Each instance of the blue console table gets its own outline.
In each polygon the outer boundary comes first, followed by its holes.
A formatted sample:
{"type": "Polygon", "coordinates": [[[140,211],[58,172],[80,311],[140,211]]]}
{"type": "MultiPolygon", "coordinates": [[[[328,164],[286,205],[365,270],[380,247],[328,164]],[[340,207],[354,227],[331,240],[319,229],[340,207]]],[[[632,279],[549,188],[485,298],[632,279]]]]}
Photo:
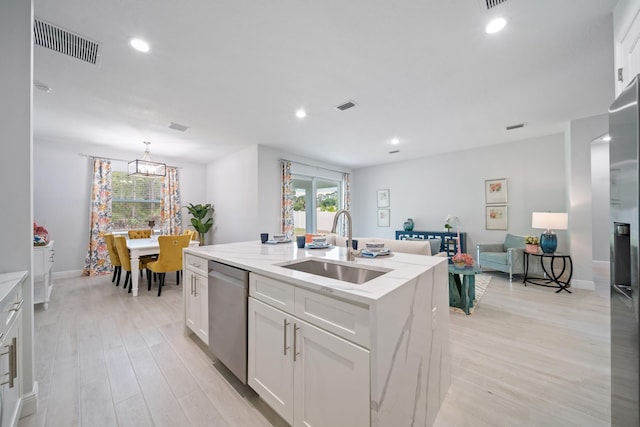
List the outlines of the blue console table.
{"type": "MultiPolygon", "coordinates": [[[[440,251],[448,254],[449,260],[458,251],[458,234],[451,232],[421,231],[411,231],[395,230],[396,240],[428,239],[441,239],[441,244],[440,251]]],[[[461,252],[466,253],[466,232],[460,232],[460,244],[461,252]]]]}

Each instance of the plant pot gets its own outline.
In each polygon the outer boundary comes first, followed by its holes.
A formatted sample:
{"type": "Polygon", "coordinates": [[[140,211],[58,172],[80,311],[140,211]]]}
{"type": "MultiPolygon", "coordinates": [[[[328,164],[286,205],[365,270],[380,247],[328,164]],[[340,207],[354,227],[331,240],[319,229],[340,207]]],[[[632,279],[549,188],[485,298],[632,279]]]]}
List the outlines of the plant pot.
{"type": "Polygon", "coordinates": [[[535,254],[539,252],[539,245],[531,244],[525,244],[525,252],[532,254],[535,254]]]}

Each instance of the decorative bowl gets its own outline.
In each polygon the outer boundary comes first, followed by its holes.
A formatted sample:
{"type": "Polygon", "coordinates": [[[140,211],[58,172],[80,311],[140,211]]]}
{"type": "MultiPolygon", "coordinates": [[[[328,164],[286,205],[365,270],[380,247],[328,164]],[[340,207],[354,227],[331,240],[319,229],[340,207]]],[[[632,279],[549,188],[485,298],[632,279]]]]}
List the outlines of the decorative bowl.
{"type": "Polygon", "coordinates": [[[371,252],[378,252],[384,249],[384,243],[371,242],[367,242],[366,245],[366,249],[371,252]]]}
{"type": "Polygon", "coordinates": [[[316,245],[325,245],[327,240],[326,237],[327,236],[316,236],[312,237],[312,243],[316,245]]]}
{"type": "Polygon", "coordinates": [[[284,240],[286,239],[286,235],[284,234],[274,234],[273,237],[273,239],[277,241],[280,240],[284,240]]]}

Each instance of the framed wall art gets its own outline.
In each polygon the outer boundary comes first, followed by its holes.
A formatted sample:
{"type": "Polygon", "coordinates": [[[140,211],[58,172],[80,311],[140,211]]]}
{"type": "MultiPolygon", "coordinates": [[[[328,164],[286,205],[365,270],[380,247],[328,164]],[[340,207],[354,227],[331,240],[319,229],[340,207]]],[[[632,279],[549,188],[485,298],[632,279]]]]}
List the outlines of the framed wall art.
{"type": "Polygon", "coordinates": [[[377,223],[378,227],[389,227],[390,225],[390,210],[388,209],[378,209],[377,214],[377,223]]]}
{"type": "Polygon", "coordinates": [[[486,230],[508,230],[508,213],[506,205],[497,205],[495,206],[486,206],[486,230]]]}
{"type": "Polygon", "coordinates": [[[507,204],[507,181],[506,177],[501,179],[485,180],[485,204],[507,204]]]}
{"type": "Polygon", "coordinates": [[[384,189],[380,190],[377,190],[377,207],[380,208],[386,208],[390,207],[390,198],[389,189],[384,189]]]}

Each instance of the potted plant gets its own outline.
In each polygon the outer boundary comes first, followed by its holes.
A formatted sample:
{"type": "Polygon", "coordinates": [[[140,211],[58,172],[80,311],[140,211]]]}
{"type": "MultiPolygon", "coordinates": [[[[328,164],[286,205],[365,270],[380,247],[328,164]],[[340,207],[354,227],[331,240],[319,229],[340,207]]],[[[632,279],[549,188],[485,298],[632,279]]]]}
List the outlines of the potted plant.
{"type": "Polygon", "coordinates": [[[198,231],[200,240],[200,246],[204,245],[204,238],[206,233],[210,230],[213,225],[213,214],[215,210],[213,204],[200,204],[194,205],[190,203],[187,207],[188,211],[193,217],[191,219],[191,223],[195,230],[198,231]]]}
{"type": "Polygon", "coordinates": [[[531,253],[533,254],[538,253],[539,249],[539,239],[537,236],[533,236],[527,235],[524,239],[525,246],[525,250],[527,253],[531,253]]]}

